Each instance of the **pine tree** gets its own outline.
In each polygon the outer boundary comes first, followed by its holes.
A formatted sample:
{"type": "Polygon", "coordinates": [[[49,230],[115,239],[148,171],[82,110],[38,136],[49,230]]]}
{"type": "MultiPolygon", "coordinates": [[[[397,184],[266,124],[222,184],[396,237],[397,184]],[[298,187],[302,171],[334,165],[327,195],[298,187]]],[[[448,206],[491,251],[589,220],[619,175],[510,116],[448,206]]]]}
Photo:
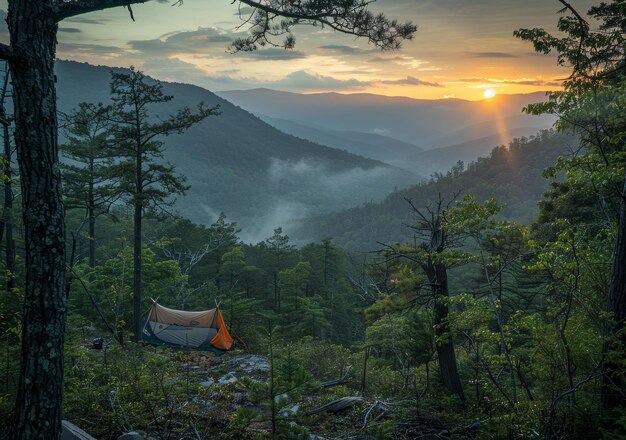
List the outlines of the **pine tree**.
{"type": "Polygon", "coordinates": [[[108,141],[110,125],[109,116],[110,108],[99,104],[81,103],[78,108],[66,117],[65,131],[69,140],[60,147],[63,155],[71,161],[62,164],[62,176],[64,187],[66,209],[80,209],[85,211],[85,218],[88,224],[88,256],[89,266],[92,270],[96,265],[95,247],[95,225],[97,216],[108,212],[111,205],[115,200],[118,194],[112,178],[113,158],[115,153],[110,147],[108,141]]]}
{"type": "Polygon", "coordinates": [[[269,250],[272,256],[270,264],[270,271],[272,276],[272,280],[274,297],[274,309],[276,312],[280,312],[281,306],[279,289],[278,276],[285,264],[285,258],[294,248],[294,246],[289,244],[289,238],[286,234],[282,236],[282,227],[274,229],[274,234],[263,242],[265,248],[269,250]]]}
{"type": "Polygon", "coordinates": [[[141,303],[142,297],[141,274],[142,216],[147,209],[161,209],[173,203],[172,195],[184,193],[187,188],[183,177],[176,174],[172,165],[161,161],[164,150],[164,142],[159,138],[173,134],[180,134],[195,124],[212,115],[218,115],[217,108],[205,108],[201,102],[196,113],[186,107],[179,110],[176,114],[162,120],[151,118],[150,111],[154,105],[170,102],[174,96],[164,94],[161,83],[147,77],[141,72],[131,68],[129,73],[112,73],[111,91],[112,105],[112,130],[114,147],[123,160],[115,165],[115,173],[120,179],[120,189],[134,209],[134,224],[133,329],[135,341],[141,337],[141,303]]]}

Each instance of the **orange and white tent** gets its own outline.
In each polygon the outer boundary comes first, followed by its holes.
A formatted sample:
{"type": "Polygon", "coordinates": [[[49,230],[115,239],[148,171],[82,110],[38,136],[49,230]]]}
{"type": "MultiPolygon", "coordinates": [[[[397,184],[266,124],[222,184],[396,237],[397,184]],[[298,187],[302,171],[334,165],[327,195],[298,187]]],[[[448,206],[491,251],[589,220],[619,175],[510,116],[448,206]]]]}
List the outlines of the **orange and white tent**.
{"type": "Polygon", "coordinates": [[[176,310],[164,307],[154,302],[150,310],[143,332],[142,339],[146,342],[156,345],[161,345],[199,349],[207,349],[230,350],[233,344],[233,339],[229,333],[219,308],[196,312],[176,310]]]}

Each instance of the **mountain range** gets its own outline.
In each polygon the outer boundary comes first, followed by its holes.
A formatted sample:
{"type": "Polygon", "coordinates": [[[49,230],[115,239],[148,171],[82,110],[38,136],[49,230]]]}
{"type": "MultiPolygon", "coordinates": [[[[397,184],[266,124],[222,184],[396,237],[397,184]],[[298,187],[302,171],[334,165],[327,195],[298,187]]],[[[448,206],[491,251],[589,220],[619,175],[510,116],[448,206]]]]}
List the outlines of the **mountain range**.
{"type": "MultiPolygon", "coordinates": [[[[377,239],[397,239],[397,234],[382,233],[401,212],[389,203],[429,184],[421,176],[442,175],[459,161],[484,163],[483,159],[495,146],[507,144],[511,138],[529,136],[552,124],[552,119],[521,114],[522,106],[544,99],[542,93],[526,95],[502,95],[489,100],[472,102],[456,99],[430,101],[363,94],[347,95],[332,93],[304,95],[262,89],[214,93],[195,85],[163,82],[164,93],[174,96],[174,100],[151,109],[156,117],[163,117],[184,106],[193,108],[202,101],[207,106],[219,105],[221,115],[204,120],[183,134],[166,138],[165,160],[172,163],[190,186],[188,192],[176,201],[175,210],[195,222],[210,224],[223,212],[242,228],[241,238],[252,243],[271,235],[274,228],[282,226],[300,240],[315,239],[328,235],[337,236],[340,243],[357,248],[363,246],[367,230],[377,239]],[[352,219],[346,227],[346,216],[352,219]],[[374,227],[368,221],[381,223],[374,227]]],[[[68,113],[81,102],[106,103],[109,99],[110,67],[60,60],[56,67],[59,111],[68,113]]],[[[527,179],[535,179],[518,191],[528,206],[532,206],[543,186],[540,170],[550,164],[556,150],[549,148],[544,152],[528,147],[542,159],[527,179]]],[[[459,185],[466,189],[485,186],[493,190],[498,180],[472,165],[459,185]]],[[[511,182],[499,182],[497,191],[511,187],[511,182]]],[[[542,144],[561,144],[542,135],[542,144]]],[[[518,156],[530,161],[526,152],[519,152],[518,156]]],[[[520,170],[508,170],[512,177],[520,170]]]]}
{"type": "Polygon", "coordinates": [[[552,116],[534,116],[523,113],[522,109],[529,104],[545,100],[545,92],[515,95],[498,95],[493,98],[479,101],[470,101],[458,99],[421,100],[404,97],[392,97],[368,94],[346,94],[332,93],[300,94],[263,89],[220,92],[217,94],[255,114],[270,124],[291,135],[386,162],[426,176],[436,172],[446,171],[459,160],[471,161],[488,154],[495,146],[504,145],[516,137],[529,136],[552,126],[555,120],[552,116]]]}
{"type": "MultiPolygon", "coordinates": [[[[187,84],[163,83],[164,93],[175,96],[172,101],[153,107],[154,114],[162,117],[184,106],[194,107],[202,101],[207,106],[219,105],[221,114],[203,121],[181,135],[174,135],[164,139],[166,146],[164,159],[172,163],[191,187],[185,195],[177,200],[175,209],[193,221],[207,224],[213,222],[222,211],[230,221],[236,221],[242,229],[242,238],[248,241],[257,241],[271,235],[273,228],[308,216],[345,208],[368,201],[381,200],[392,190],[413,185],[421,179],[411,172],[374,160],[291,136],[280,131],[244,110],[235,106],[205,89],[187,84]]],[[[56,66],[58,105],[60,111],[68,113],[81,102],[108,102],[111,68],[67,61],[59,61],[56,66]]]]}

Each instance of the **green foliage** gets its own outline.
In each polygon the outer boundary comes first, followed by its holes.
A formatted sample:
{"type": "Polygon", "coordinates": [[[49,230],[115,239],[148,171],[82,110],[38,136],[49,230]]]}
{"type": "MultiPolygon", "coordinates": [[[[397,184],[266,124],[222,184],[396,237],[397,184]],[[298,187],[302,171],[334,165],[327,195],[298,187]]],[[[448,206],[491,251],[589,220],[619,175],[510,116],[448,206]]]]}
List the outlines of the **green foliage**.
{"type": "Polygon", "coordinates": [[[65,417],[71,420],[87,420],[92,424],[83,427],[93,435],[104,440],[117,438],[121,433],[131,430],[151,432],[166,439],[174,433],[182,435],[191,430],[196,418],[200,415],[201,407],[189,399],[191,395],[197,394],[196,386],[178,378],[174,363],[162,353],[145,350],[139,347],[131,347],[123,349],[116,345],[109,345],[105,352],[92,352],[82,345],[78,345],[70,340],[67,351],[64,411],[65,417]]]}
{"type": "Polygon", "coordinates": [[[289,422],[293,420],[298,407],[296,403],[303,394],[313,392],[317,387],[317,383],[306,369],[302,366],[302,361],[289,343],[285,343],[279,327],[269,327],[265,332],[265,348],[269,361],[269,375],[266,381],[247,380],[246,384],[252,393],[252,398],[269,407],[272,438],[308,438],[308,434],[303,430],[297,427],[293,427],[289,422]]]}
{"type": "MultiPolygon", "coordinates": [[[[116,326],[124,327],[127,323],[132,321],[133,273],[133,250],[128,246],[123,246],[117,254],[103,262],[92,270],[85,265],[79,265],[76,269],[77,274],[81,277],[90,293],[109,321],[116,326]]],[[[154,252],[148,248],[142,248],[142,281],[146,294],[143,304],[143,310],[148,310],[151,304],[151,299],[157,299],[164,304],[177,304],[181,287],[187,283],[187,277],[181,274],[180,268],[174,260],[159,260],[154,252]]],[[[82,285],[75,285],[76,294],[71,296],[70,307],[95,322],[99,322],[99,318],[92,306],[89,298],[82,285]]]]}
{"type": "Polygon", "coordinates": [[[151,122],[150,109],[154,105],[171,101],[173,96],[164,94],[162,84],[147,77],[141,72],[131,68],[129,73],[113,73],[111,82],[112,118],[115,122],[111,127],[113,148],[122,160],[115,163],[113,172],[119,179],[119,190],[128,197],[130,203],[143,208],[164,206],[173,204],[172,195],[183,193],[187,188],[182,177],[175,175],[173,166],[159,160],[163,157],[164,143],[158,138],[174,134],[180,134],[207,117],[218,114],[216,107],[207,109],[201,103],[196,114],[186,107],[178,110],[176,114],[158,122],[151,122]]]}
{"type": "Polygon", "coordinates": [[[449,195],[462,189],[463,194],[473,194],[479,202],[496,198],[503,206],[501,216],[528,224],[532,221],[537,209],[536,202],[548,185],[542,175],[545,168],[553,165],[557,157],[566,153],[573,139],[571,136],[546,130],[528,138],[514,139],[507,145],[496,147],[487,158],[479,158],[464,169],[435,176],[429,181],[388,195],[386,199],[377,203],[372,202],[331,214],[323,215],[304,221],[301,227],[306,237],[320,238],[332,235],[336,243],[349,249],[368,251],[377,247],[376,242],[401,242],[405,240],[408,232],[406,226],[416,224],[416,219],[406,207],[406,199],[411,199],[416,207],[425,206],[438,193],[449,195]]]}
{"type": "Polygon", "coordinates": [[[60,146],[61,152],[70,161],[62,164],[65,203],[68,209],[91,209],[96,216],[107,212],[117,196],[115,181],[116,176],[112,171],[116,151],[110,148],[109,140],[111,124],[109,113],[112,109],[101,104],[82,103],[67,117],[66,129],[67,142],[60,146]]]}

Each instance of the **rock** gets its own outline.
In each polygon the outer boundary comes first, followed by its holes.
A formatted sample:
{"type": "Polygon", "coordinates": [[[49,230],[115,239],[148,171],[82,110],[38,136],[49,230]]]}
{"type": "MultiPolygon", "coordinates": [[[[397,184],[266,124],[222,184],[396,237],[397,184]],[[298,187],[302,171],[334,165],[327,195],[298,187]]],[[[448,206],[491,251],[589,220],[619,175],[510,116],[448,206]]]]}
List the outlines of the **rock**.
{"type": "Polygon", "coordinates": [[[233,403],[238,405],[242,405],[245,401],[245,400],[248,395],[248,393],[239,392],[235,392],[234,394],[233,392],[233,403]]]}
{"type": "Polygon", "coordinates": [[[277,395],[274,397],[274,401],[277,403],[278,403],[282,400],[287,400],[289,397],[287,393],[282,393],[284,394],[277,395]]]}
{"type": "Polygon", "coordinates": [[[193,402],[200,405],[204,411],[207,411],[211,409],[212,407],[212,403],[209,401],[204,399],[200,399],[200,398],[194,396],[192,399],[193,402]]]}
{"type": "Polygon", "coordinates": [[[281,416],[291,416],[295,415],[298,411],[300,407],[299,403],[294,403],[281,409],[279,412],[281,416]]]}
{"type": "Polygon", "coordinates": [[[236,376],[232,373],[227,373],[227,374],[221,377],[217,380],[217,384],[220,385],[225,385],[233,383],[237,381],[238,380],[236,376]]]}
{"type": "Polygon", "coordinates": [[[200,382],[200,385],[204,387],[208,387],[212,386],[215,382],[211,380],[206,380],[208,381],[204,381],[200,382]]]}
{"type": "Polygon", "coordinates": [[[227,361],[229,365],[231,370],[235,370],[237,368],[241,369],[242,372],[248,374],[256,372],[269,372],[269,362],[267,358],[261,356],[253,355],[243,355],[234,357],[227,361]]]}
{"type": "Polygon", "coordinates": [[[64,440],[96,440],[96,439],[75,425],[68,421],[64,420],[62,422],[62,434],[61,439],[64,440]]]}

